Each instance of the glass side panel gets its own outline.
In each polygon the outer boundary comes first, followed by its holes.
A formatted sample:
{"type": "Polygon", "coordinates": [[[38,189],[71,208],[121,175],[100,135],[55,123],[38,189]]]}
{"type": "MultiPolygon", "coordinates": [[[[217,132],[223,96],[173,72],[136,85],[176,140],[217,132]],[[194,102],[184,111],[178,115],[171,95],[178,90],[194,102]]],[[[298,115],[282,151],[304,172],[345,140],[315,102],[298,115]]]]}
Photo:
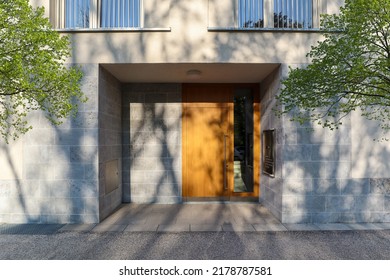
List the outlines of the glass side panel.
{"type": "Polygon", "coordinates": [[[136,27],[140,27],[140,20],[141,0],[101,0],[101,27],[106,28],[117,28],[136,27]]]}
{"type": "Polygon", "coordinates": [[[251,89],[237,89],[234,93],[234,192],[253,192],[253,97],[251,89]]]}
{"type": "Polygon", "coordinates": [[[66,14],[65,27],[68,28],[89,28],[89,22],[90,4],[90,0],[66,0],[65,6],[66,14]]]}

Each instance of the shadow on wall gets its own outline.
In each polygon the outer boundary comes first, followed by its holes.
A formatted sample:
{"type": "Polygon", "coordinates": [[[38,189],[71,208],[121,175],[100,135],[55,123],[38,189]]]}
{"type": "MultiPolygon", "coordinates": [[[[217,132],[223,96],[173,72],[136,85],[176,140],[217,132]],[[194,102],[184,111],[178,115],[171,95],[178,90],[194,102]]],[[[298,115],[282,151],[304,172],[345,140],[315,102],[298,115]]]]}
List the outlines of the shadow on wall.
{"type": "MultiPolygon", "coordinates": [[[[361,127],[362,123],[355,115],[344,118],[341,128],[333,131],[308,123],[301,126],[289,123],[285,128],[285,133],[296,135],[296,142],[287,142],[283,150],[283,161],[291,168],[283,175],[285,179],[283,198],[283,210],[284,216],[283,221],[297,223],[340,223],[388,222],[389,204],[389,193],[388,180],[380,178],[376,179],[373,170],[368,169],[358,175],[356,171],[360,160],[367,162],[377,158],[378,151],[382,154],[381,158],[388,153],[388,144],[378,143],[365,139],[364,135],[353,137],[356,127],[361,127]],[[360,151],[365,151],[364,156],[360,155],[360,151]]],[[[387,164],[385,160],[382,164],[387,164]]]]}
{"type": "Polygon", "coordinates": [[[123,87],[122,105],[123,111],[122,119],[123,125],[123,183],[124,187],[123,202],[146,202],[150,203],[159,202],[173,203],[181,201],[181,86],[177,84],[128,84],[123,87]]]}
{"type": "Polygon", "coordinates": [[[94,176],[96,172],[94,162],[97,158],[97,146],[87,142],[96,135],[96,129],[91,128],[96,124],[97,118],[81,109],[76,119],[68,120],[59,127],[53,127],[40,111],[28,115],[33,128],[17,142],[2,145],[2,150],[7,159],[7,165],[11,172],[8,180],[1,180],[1,213],[4,220],[13,223],[49,223],[82,222],[87,223],[99,221],[96,212],[97,182],[94,176]],[[8,190],[3,193],[4,189],[8,190]]]}

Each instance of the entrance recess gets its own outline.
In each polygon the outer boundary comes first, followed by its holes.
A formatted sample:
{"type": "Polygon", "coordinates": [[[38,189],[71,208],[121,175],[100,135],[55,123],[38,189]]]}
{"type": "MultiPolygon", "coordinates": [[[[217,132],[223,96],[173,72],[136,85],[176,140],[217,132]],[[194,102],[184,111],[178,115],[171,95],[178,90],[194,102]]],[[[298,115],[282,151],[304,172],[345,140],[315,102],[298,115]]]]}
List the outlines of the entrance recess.
{"type": "Polygon", "coordinates": [[[183,118],[182,122],[183,132],[183,200],[258,200],[259,194],[260,119],[258,85],[237,84],[183,84],[183,118]]]}

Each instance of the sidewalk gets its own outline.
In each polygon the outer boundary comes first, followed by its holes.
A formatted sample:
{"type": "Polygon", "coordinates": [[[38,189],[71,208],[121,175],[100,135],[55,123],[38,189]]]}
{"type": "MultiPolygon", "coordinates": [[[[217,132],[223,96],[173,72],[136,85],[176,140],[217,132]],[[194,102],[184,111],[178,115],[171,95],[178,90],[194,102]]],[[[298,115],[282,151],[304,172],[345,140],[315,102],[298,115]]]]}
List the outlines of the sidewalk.
{"type": "Polygon", "coordinates": [[[222,231],[227,232],[265,232],[288,231],[341,231],[364,230],[379,230],[390,229],[390,223],[342,224],[282,224],[266,209],[261,204],[253,203],[230,203],[226,204],[214,203],[192,203],[188,204],[171,205],[153,204],[124,204],[114,213],[99,224],[77,224],[55,225],[40,225],[32,224],[22,225],[0,224],[0,234],[47,234],[63,232],[88,232],[92,233],[113,232],[218,232],[222,231]]]}

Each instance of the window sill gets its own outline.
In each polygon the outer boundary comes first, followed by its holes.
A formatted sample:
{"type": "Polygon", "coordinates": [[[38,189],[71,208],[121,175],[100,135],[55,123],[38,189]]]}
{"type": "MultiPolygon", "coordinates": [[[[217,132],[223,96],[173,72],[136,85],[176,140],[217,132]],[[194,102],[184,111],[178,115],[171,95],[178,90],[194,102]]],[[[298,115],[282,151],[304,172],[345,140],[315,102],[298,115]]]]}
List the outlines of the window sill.
{"type": "Polygon", "coordinates": [[[133,28],[70,28],[56,29],[56,31],[63,33],[97,33],[116,32],[167,32],[171,32],[171,28],[170,27],[164,28],[147,28],[135,27],[133,28]]]}
{"type": "Polygon", "coordinates": [[[285,28],[247,28],[227,27],[208,27],[208,31],[211,32],[289,32],[294,33],[298,32],[307,33],[318,33],[323,32],[318,28],[307,29],[285,28]]]}

